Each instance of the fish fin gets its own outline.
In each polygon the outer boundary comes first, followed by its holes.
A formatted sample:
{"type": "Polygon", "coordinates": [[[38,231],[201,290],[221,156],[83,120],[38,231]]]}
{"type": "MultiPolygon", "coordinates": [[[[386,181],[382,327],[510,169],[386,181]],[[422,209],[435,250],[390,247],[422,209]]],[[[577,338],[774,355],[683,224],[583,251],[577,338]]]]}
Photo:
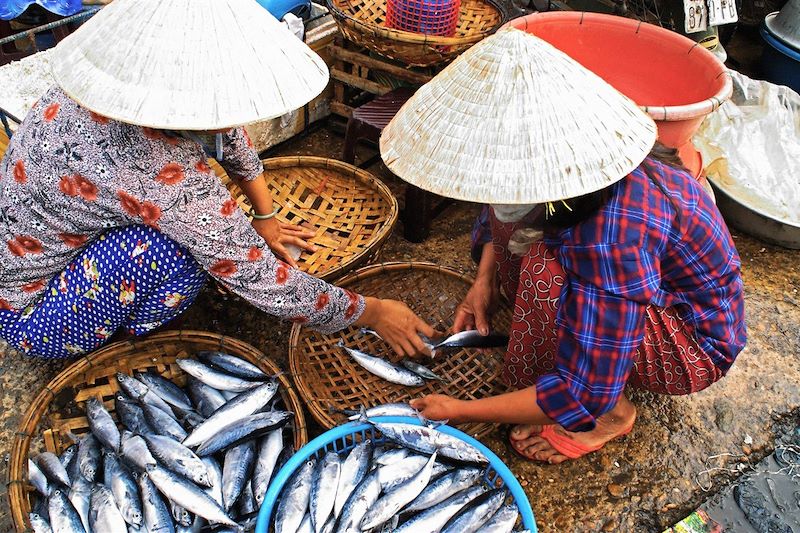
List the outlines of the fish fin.
{"type": "Polygon", "coordinates": [[[73,443],[74,444],[79,444],[83,439],[79,436],[75,434],[70,431],[66,431],[66,435],[73,443]]]}
{"type": "Polygon", "coordinates": [[[366,409],[364,405],[361,405],[359,411],[359,416],[358,421],[364,423],[366,423],[370,422],[366,412],[366,409]]]}
{"type": "Polygon", "coordinates": [[[289,372],[284,370],[282,370],[269,377],[274,380],[282,376],[289,376],[293,375],[289,372]]]}
{"type": "Polygon", "coordinates": [[[345,339],[340,339],[336,344],[336,346],[343,348],[345,347],[344,340],[345,339]]]}
{"type": "Polygon", "coordinates": [[[427,426],[431,428],[432,429],[436,429],[441,426],[446,425],[449,421],[449,419],[446,419],[442,420],[427,420],[427,426]]]}

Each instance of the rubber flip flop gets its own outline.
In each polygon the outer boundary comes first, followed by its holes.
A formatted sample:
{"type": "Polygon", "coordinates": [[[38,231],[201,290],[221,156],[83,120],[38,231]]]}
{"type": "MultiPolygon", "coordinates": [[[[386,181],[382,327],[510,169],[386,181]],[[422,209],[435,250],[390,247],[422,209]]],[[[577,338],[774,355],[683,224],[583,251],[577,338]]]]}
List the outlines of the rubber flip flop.
{"type": "MultiPolygon", "coordinates": [[[[542,430],[537,436],[541,437],[546,441],[560,454],[565,456],[570,459],[576,459],[603,448],[608,443],[604,443],[598,446],[585,446],[570,438],[555,431],[555,425],[545,425],[542,430]]],[[[511,429],[509,429],[507,441],[507,445],[512,452],[519,457],[526,460],[542,463],[547,462],[534,459],[525,455],[516,449],[511,439],[511,429]]],[[[632,425],[611,440],[617,439],[627,435],[632,431],[634,423],[632,425]]]]}

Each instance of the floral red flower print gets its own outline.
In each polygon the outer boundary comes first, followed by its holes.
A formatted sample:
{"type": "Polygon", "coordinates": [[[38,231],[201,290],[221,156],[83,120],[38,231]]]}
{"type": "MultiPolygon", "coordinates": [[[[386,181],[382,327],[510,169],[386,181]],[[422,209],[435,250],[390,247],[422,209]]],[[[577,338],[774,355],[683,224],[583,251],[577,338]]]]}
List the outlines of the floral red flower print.
{"type": "Polygon", "coordinates": [[[301,324],[305,323],[308,321],[307,317],[303,316],[297,316],[289,319],[291,322],[301,324]]]}
{"type": "Polygon", "coordinates": [[[204,173],[210,173],[212,168],[208,165],[206,160],[201,160],[196,164],[195,169],[198,171],[204,173]]]}
{"type": "Polygon", "coordinates": [[[261,249],[255,246],[254,246],[249,249],[248,254],[248,260],[252,262],[259,260],[262,256],[263,254],[261,249]]]}
{"type": "Polygon", "coordinates": [[[14,166],[13,175],[16,182],[22,184],[26,183],[27,177],[24,163],[22,160],[18,160],[14,166]]]}
{"type": "Polygon", "coordinates": [[[75,174],[72,178],[78,190],[78,194],[87,201],[95,201],[97,198],[98,189],[94,183],[79,174],[75,174]]]}
{"type": "Polygon", "coordinates": [[[60,103],[54,103],[45,108],[43,113],[43,117],[45,121],[51,121],[55,118],[58,113],[60,107],[60,103]]]}
{"type": "Polygon", "coordinates": [[[246,130],[242,130],[248,147],[252,148],[254,146],[252,141],[246,130]]]}
{"type": "Polygon", "coordinates": [[[233,214],[237,208],[237,204],[235,200],[231,198],[225,202],[219,212],[224,216],[229,216],[233,214]]]}
{"type": "Polygon", "coordinates": [[[167,163],[161,170],[156,177],[155,180],[166,185],[174,185],[184,180],[185,176],[183,168],[179,163],[167,163]]]}
{"type": "Polygon", "coordinates": [[[45,285],[45,280],[42,279],[26,284],[22,286],[22,290],[27,293],[33,293],[37,292],[42,289],[45,285]]]}
{"type": "Polygon", "coordinates": [[[117,195],[120,200],[121,205],[124,211],[129,215],[134,216],[138,216],[140,212],[141,208],[141,203],[135,198],[124,191],[118,189],[117,195]]]}
{"type": "Polygon", "coordinates": [[[88,237],[84,235],[69,233],[59,233],[59,238],[68,246],[73,248],[77,248],[83,245],[87,241],[88,237]]]}
{"type": "Polygon", "coordinates": [[[28,253],[35,254],[39,254],[44,250],[40,241],[34,238],[29,236],[22,235],[16,237],[16,242],[28,253]]]}
{"type": "Polygon", "coordinates": [[[109,118],[99,114],[92,111],[90,111],[90,115],[93,121],[94,121],[100,124],[107,124],[111,121],[110,120],[109,118]]]}
{"type": "Polygon", "coordinates": [[[349,319],[353,317],[357,309],[358,303],[358,298],[356,294],[348,290],[345,290],[345,294],[346,293],[350,302],[345,312],[344,318],[349,319]]]}
{"type": "Polygon", "coordinates": [[[12,254],[18,257],[21,257],[25,255],[25,251],[23,247],[15,240],[7,241],[7,245],[12,254]]]}
{"type": "Polygon", "coordinates": [[[326,293],[321,293],[318,297],[315,306],[316,311],[320,311],[326,307],[329,303],[330,299],[329,295],[326,293]]]}
{"type": "Polygon", "coordinates": [[[4,299],[0,299],[0,310],[13,310],[12,306],[5,300],[4,299]]]}
{"type": "Polygon", "coordinates": [[[287,281],[288,277],[288,268],[282,264],[277,268],[276,273],[276,282],[282,285],[287,281]]]}
{"type": "Polygon", "coordinates": [[[73,178],[67,176],[63,176],[59,182],[59,189],[65,194],[69,196],[77,196],[78,192],[78,188],[73,178]]]}
{"type": "Polygon", "coordinates": [[[209,269],[211,273],[217,276],[224,277],[228,277],[232,275],[237,272],[237,268],[234,262],[230,260],[220,260],[213,264],[209,269]]]}
{"type": "Polygon", "coordinates": [[[146,201],[141,203],[139,214],[144,224],[154,227],[157,227],[157,222],[160,218],[162,213],[160,207],[155,204],[146,201]]]}

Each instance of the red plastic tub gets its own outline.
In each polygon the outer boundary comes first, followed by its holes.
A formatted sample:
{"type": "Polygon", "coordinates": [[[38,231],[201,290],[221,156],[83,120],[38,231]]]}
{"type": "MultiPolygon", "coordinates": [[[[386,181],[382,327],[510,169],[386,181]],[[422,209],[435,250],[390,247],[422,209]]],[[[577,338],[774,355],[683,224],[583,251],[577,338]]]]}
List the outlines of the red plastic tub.
{"type": "Polygon", "coordinates": [[[566,12],[534,13],[511,21],[507,25],[521,29],[550,43],[598,75],[638,104],[656,121],[660,141],[666,145],[679,149],[686,165],[697,175],[702,165],[691,143],[691,139],[705,117],[731,96],[732,83],[724,65],[710,52],[686,37],[657,26],[622,17],[596,13],[566,12]]]}

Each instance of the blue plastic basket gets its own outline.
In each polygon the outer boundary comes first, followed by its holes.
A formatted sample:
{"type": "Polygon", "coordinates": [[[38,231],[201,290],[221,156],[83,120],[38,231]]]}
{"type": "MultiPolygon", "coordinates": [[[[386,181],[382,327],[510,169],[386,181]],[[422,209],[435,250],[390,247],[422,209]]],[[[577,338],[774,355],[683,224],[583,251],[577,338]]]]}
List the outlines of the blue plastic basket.
{"type": "MultiPolygon", "coordinates": [[[[358,422],[351,422],[332,429],[314,439],[292,456],[278,473],[270,485],[259,513],[255,529],[255,533],[268,533],[273,509],[284,486],[295,471],[309,458],[315,455],[319,458],[328,451],[332,450],[338,452],[347,451],[363,440],[370,438],[378,445],[386,441],[371,424],[358,422]]],[[[488,458],[489,464],[484,476],[484,481],[491,487],[505,486],[512,496],[519,510],[524,527],[532,533],[537,533],[534,515],[525,492],[509,468],[490,449],[474,438],[450,426],[444,425],[437,427],[439,431],[458,438],[472,445],[488,458]]],[[[420,420],[410,417],[375,417],[375,422],[398,422],[416,425],[423,425],[420,420]]]]}

